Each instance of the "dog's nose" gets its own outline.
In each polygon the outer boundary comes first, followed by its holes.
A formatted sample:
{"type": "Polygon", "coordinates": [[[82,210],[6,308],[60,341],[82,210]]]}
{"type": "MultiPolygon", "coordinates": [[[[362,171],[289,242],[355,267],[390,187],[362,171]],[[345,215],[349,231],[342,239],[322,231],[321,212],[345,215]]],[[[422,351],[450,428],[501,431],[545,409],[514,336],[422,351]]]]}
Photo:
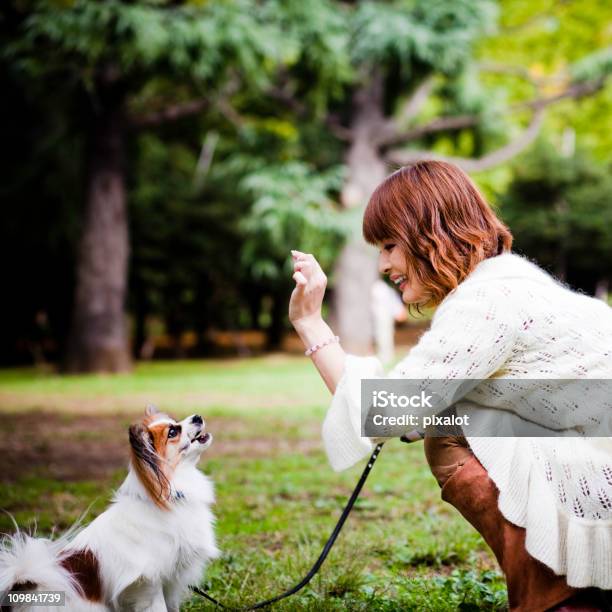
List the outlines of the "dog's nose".
{"type": "Polygon", "coordinates": [[[197,415],[193,415],[191,421],[194,424],[202,425],[203,424],[203,420],[201,416],[197,415]]]}

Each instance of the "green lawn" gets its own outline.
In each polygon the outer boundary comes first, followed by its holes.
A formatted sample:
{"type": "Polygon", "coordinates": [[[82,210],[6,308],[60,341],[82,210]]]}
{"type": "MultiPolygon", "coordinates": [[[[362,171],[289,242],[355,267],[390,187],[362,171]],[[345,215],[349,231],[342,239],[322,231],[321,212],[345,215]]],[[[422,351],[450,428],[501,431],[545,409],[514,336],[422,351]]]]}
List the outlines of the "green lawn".
{"type": "MultiPolygon", "coordinates": [[[[85,522],[103,510],[113,490],[124,478],[127,458],[127,426],[149,402],[179,417],[195,412],[203,415],[216,439],[200,466],[215,482],[217,494],[218,539],[224,554],[209,569],[202,582],[214,596],[231,605],[243,605],[272,596],[298,581],[316,558],[364,466],[336,475],[328,465],[320,444],[320,424],[330,396],[308,359],[278,355],[244,360],[217,360],[142,364],[129,375],[62,377],[25,369],[0,371],[1,439],[0,443],[1,507],[11,513],[22,528],[37,525],[40,534],[66,528],[89,508],[85,522]]],[[[452,507],[440,501],[438,488],[424,461],[421,444],[406,445],[394,440],[387,443],[345,528],[323,568],[308,587],[274,609],[284,610],[481,610],[506,609],[505,584],[485,543],[452,507]]],[[[195,597],[183,610],[211,610],[215,607],[195,597]]],[[[11,518],[2,513],[0,523],[2,531],[12,530],[11,518]]]]}

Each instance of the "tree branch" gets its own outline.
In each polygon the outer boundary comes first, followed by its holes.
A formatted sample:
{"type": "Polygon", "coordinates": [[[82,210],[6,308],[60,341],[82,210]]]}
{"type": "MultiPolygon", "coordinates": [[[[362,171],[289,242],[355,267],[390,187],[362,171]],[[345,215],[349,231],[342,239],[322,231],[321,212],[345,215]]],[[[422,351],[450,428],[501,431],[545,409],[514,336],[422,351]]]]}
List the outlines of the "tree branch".
{"type": "Polygon", "coordinates": [[[342,141],[347,142],[351,142],[354,138],[354,133],[352,129],[341,124],[339,118],[335,115],[331,114],[325,117],[325,121],[327,128],[333,133],[335,137],[342,141]]]}
{"type": "MultiPolygon", "coordinates": [[[[274,87],[268,90],[268,95],[275,100],[281,103],[300,117],[306,117],[309,111],[309,107],[302,101],[297,99],[292,92],[288,91],[287,87],[274,87]]],[[[351,129],[342,125],[337,115],[333,114],[328,114],[324,120],[326,125],[331,132],[340,140],[350,142],[353,138],[353,133],[351,129]]]]}
{"type": "Polygon", "coordinates": [[[431,93],[435,82],[435,78],[432,74],[424,80],[417,88],[412,95],[407,101],[400,112],[399,116],[399,120],[403,122],[407,122],[413,119],[418,114],[431,93]]]}
{"type": "Polygon", "coordinates": [[[434,86],[435,78],[431,75],[423,80],[404,104],[397,116],[387,121],[382,130],[379,141],[383,143],[393,139],[401,132],[403,127],[411,121],[419,112],[427,100],[434,86]]]}
{"type": "Polygon", "coordinates": [[[531,27],[539,21],[556,16],[552,10],[540,12],[526,18],[523,22],[511,25],[501,25],[499,32],[501,34],[513,34],[524,30],[531,27]]]}
{"type": "Polygon", "coordinates": [[[510,111],[522,110],[529,108],[536,110],[537,109],[546,107],[563,99],[578,99],[585,96],[593,94],[602,89],[605,82],[605,77],[601,77],[592,81],[588,81],[572,84],[563,91],[550,97],[537,98],[533,100],[517,104],[510,107],[510,111]]]}
{"type": "Polygon", "coordinates": [[[307,111],[306,105],[302,101],[295,98],[293,92],[289,91],[286,86],[281,87],[273,87],[268,90],[268,95],[273,99],[281,103],[302,117],[307,111]]]}
{"type": "Polygon", "coordinates": [[[215,131],[211,131],[207,133],[201,148],[200,155],[197,162],[193,180],[194,190],[199,191],[202,189],[207,175],[211,166],[214,154],[219,138],[219,133],[215,131]]]}
{"type": "Polygon", "coordinates": [[[141,129],[158,126],[171,121],[175,121],[183,118],[195,115],[209,108],[210,103],[208,99],[204,98],[170,105],[162,109],[143,116],[133,116],[128,119],[130,127],[134,129],[141,129]]]}
{"type": "Polygon", "coordinates": [[[245,126],[246,122],[244,118],[234,108],[228,100],[224,98],[220,98],[217,102],[216,107],[219,112],[224,116],[227,121],[233,125],[235,129],[240,130],[245,126]]]}
{"type": "MultiPolygon", "coordinates": [[[[452,117],[444,117],[436,119],[427,124],[407,130],[402,133],[397,133],[394,138],[390,138],[383,142],[383,146],[397,146],[433,133],[444,131],[460,129],[477,125],[483,118],[478,115],[460,115],[452,117]]],[[[561,92],[552,96],[544,97],[537,97],[531,100],[515,104],[508,107],[507,111],[513,113],[529,109],[536,110],[545,108],[563,99],[577,99],[594,93],[601,89],[605,81],[603,77],[592,81],[588,81],[571,85],[561,92]]]]}
{"type": "Polygon", "coordinates": [[[543,87],[548,86],[554,86],[559,87],[567,84],[568,79],[567,74],[559,73],[549,76],[534,76],[528,69],[523,66],[501,64],[494,62],[488,62],[484,61],[477,64],[478,69],[482,72],[517,77],[527,82],[535,88],[536,94],[540,95],[543,87]]]}
{"type": "Polygon", "coordinates": [[[540,130],[545,114],[545,106],[535,110],[529,125],[516,139],[494,151],[480,158],[476,159],[442,156],[432,152],[424,151],[390,151],[387,155],[387,160],[400,165],[404,165],[422,159],[435,159],[448,161],[457,165],[467,172],[478,172],[500,164],[512,158],[522,151],[534,141],[540,130]]]}
{"type": "Polygon", "coordinates": [[[239,123],[240,116],[231,107],[227,99],[237,92],[241,86],[241,81],[238,75],[230,73],[225,83],[219,92],[214,96],[176,103],[143,116],[133,116],[128,119],[130,128],[139,129],[157,127],[165,123],[196,115],[202,112],[216,108],[234,125],[239,123]]]}
{"type": "Polygon", "coordinates": [[[535,85],[539,84],[540,80],[536,78],[530,73],[528,69],[523,66],[501,64],[494,62],[489,62],[485,61],[477,64],[477,68],[481,71],[496,74],[500,74],[517,77],[530,82],[535,85]]]}
{"type": "Polygon", "coordinates": [[[457,115],[459,116],[444,117],[438,118],[424,125],[414,127],[403,132],[398,132],[393,135],[386,138],[381,144],[384,146],[396,146],[406,142],[418,139],[426,135],[442,131],[452,130],[475,126],[483,119],[477,115],[457,115]]]}

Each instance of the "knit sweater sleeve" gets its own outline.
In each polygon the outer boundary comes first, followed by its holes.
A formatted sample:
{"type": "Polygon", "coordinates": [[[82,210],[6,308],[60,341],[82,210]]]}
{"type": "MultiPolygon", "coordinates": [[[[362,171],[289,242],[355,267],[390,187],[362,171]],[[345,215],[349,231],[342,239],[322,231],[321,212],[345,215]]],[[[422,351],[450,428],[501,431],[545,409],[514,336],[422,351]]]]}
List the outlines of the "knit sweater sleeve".
{"type": "MultiPolygon", "coordinates": [[[[444,382],[443,396],[449,401],[442,408],[459,400],[470,391],[470,387],[460,383],[466,379],[484,379],[493,375],[501,368],[511,353],[518,328],[517,315],[502,285],[495,283],[472,283],[460,286],[444,300],[435,313],[430,328],[404,358],[388,373],[387,378],[427,379],[444,382]]],[[[325,449],[332,468],[337,471],[347,469],[373,450],[373,442],[368,438],[361,437],[361,379],[385,377],[381,364],[376,358],[348,355],[344,371],[323,424],[322,435],[325,449]]]]}

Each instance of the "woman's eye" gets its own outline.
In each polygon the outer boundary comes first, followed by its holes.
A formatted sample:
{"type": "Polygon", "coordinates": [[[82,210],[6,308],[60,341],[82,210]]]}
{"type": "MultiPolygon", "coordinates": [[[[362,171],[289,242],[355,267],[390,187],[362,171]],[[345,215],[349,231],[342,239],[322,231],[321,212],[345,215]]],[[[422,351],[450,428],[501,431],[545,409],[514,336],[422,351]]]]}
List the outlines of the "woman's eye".
{"type": "Polygon", "coordinates": [[[175,438],[178,433],[178,429],[174,427],[170,427],[168,433],[168,438],[175,438]]]}
{"type": "Polygon", "coordinates": [[[391,251],[396,245],[392,243],[390,243],[383,246],[386,251],[391,251]]]}

